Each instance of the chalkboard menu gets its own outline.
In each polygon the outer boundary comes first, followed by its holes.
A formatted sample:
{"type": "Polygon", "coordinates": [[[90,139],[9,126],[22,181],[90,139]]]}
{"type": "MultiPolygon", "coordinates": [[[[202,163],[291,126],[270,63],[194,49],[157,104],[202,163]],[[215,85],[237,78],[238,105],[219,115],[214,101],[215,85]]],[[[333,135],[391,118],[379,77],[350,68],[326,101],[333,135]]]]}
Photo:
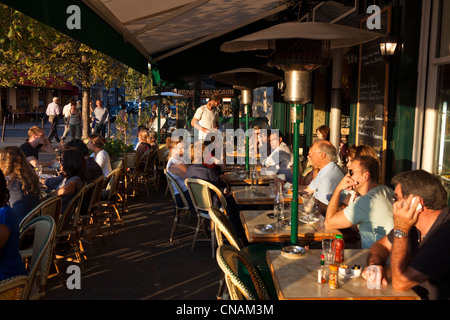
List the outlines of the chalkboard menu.
{"type": "Polygon", "coordinates": [[[387,88],[386,79],[386,64],[380,53],[379,42],[374,41],[367,44],[361,45],[360,62],[361,63],[360,70],[358,101],[359,110],[358,111],[358,127],[357,132],[358,140],[358,144],[366,144],[372,146],[380,157],[380,159],[382,155],[384,135],[383,131],[384,127],[384,118],[386,99],[385,93],[387,88]]]}
{"type": "MultiPolygon", "coordinates": [[[[364,144],[373,147],[380,159],[382,166],[382,176],[384,176],[386,144],[387,107],[389,70],[386,62],[381,55],[379,44],[382,40],[382,38],[360,45],[359,74],[358,96],[357,123],[356,144],[360,145],[364,144]]],[[[390,7],[381,12],[381,30],[371,30],[386,34],[390,32],[390,7]]],[[[365,19],[361,23],[361,29],[366,27],[365,19]]]]}

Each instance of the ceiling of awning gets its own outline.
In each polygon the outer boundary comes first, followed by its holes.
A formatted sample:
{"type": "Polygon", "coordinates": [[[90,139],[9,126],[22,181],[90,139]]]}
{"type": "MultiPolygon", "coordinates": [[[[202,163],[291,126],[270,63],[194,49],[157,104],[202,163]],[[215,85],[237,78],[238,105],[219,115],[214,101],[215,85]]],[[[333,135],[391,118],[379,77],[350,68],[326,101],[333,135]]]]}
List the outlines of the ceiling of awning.
{"type": "Polygon", "coordinates": [[[147,63],[151,62],[153,68],[158,69],[163,80],[190,80],[211,74],[244,67],[257,67],[265,63],[264,57],[257,53],[225,53],[220,51],[220,44],[269,27],[297,15],[295,19],[300,19],[330,22],[339,17],[341,23],[357,27],[358,10],[351,11],[354,2],[350,1],[253,0],[249,1],[237,0],[56,0],[0,0],[7,5],[12,7],[124,63],[143,73],[147,71],[147,63]],[[68,29],[67,20],[72,14],[66,10],[72,5],[79,6],[81,13],[81,29],[75,30],[68,29]],[[308,16],[299,17],[300,11],[306,7],[308,16]],[[345,6],[343,2],[351,4],[345,6]]]}

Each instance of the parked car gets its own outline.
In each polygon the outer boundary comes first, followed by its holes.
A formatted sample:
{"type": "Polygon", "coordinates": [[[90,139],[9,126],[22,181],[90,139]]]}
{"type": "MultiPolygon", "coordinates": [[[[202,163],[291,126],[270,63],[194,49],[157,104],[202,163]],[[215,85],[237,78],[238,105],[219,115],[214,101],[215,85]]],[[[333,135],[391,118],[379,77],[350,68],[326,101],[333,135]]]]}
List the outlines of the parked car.
{"type": "Polygon", "coordinates": [[[111,107],[110,111],[109,112],[109,116],[110,122],[115,122],[118,112],[121,110],[121,105],[116,105],[118,106],[111,107]]]}

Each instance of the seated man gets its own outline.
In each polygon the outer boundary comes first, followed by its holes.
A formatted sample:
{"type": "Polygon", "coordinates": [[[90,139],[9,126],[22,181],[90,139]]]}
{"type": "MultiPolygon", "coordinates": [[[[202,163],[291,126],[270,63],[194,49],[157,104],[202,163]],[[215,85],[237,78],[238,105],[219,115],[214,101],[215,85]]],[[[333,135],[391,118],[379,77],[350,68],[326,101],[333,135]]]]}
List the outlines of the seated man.
{"type": "Polygon", "coordinates": [[[317,204],[321,213],[325,214],[327,207],[336,187],[345,175],[335,162],[336,161],[337,153],[336,149],[332,144],[332,143],[326,140],[317,140],[311,147],[308,155],[308,159],[313,168],[320,170],[317,174],[315,178],[311,181],[309,185],[299,185],[299,192],[313,194],[317,200],[317,204]]]}
{"type": "Polygon", "coordinates": [[[31,165],[36,168],[40,165],[47,167],[52,165],[56,161],[56,157],[49,161],[39,161],[39,152],[42,151],[50,153],[55,153],[54,149],[52,145],[45,135],[45,130],[37,126],[34,126],[29,129],[28,134],[28,140],[18,148],[25,154],[26,158],[31,165]]]}
{"type": "Polygon", "coordinates": [[[250,155],[256,157],[259,153],[260,157],[259,159],[262,163],[270,153],[270,146],[268,143],[268,138],[270,135],[270,130],[264,129],[257,125],[253,127],[253,134],[249,142],[249,147],[250,155]]]}
{"type": "MultiPolygon", "coordinates": [[[[447,204],[447,193],[439,178],[423,170],[413,170],[398,174],[392,180],[392,184],[395,188],[395,200],[393,207],[394,228],[389,234],[374,244],[370,249],[368,260],[368,265],[379,265],[382,272],[382,283],[387,284],[386,271],[390,271],[390,276],[394,289],[402,291],[412,288],[422,299],[436,300],[434,299],[446,300],[450,299],[450,257],[449,253],[450,241],[450,213],[447,204]],[[386,262],[390,257],[390,268],[386,267],[386,262]]],[[[368,272],[364,269],[362,276],[367,280],[368,272]]]]}
{"type": "Polygon", "coordinates": [[[291,169],[293,162],[293,155],[290,150],[288,146],[282,141],[283,139],[282,135],[280,134],[278,130],[272,130],[269,139],[272,152],[267,158],[262,160],[262,165],[266,167],[261,170],[262,174],[285,174],[287,181],[292,182],[292,174],[291,169]]]}
{"type": "Polygon", "coordinates": [[[392,205],[394,192],[389,188],[383,185],[378,184],[379,176],[379,166],[378,162],[375,158],[368,156],[357,156],[350,162],[348,173],[341,181],[336,188],[327,208],[325,219],[325,227],[328,229],[340,229],[358,226],[359,231],[361,238],[361,247],[366,250],[374,243],[386,235],[393,227],[392,205]],[[354,190],[358,192],[360,196],[341,211],[339,208],[340,196],[344,190],[354,190]]]}

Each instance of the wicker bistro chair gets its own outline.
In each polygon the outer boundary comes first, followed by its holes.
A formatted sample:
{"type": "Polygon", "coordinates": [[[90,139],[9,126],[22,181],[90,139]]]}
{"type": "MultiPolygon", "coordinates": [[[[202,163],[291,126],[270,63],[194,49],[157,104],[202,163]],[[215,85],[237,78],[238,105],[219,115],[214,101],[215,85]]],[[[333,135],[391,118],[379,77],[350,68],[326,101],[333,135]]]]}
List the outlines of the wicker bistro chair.
{"type": "Polygon", "coordinates": [[[122,210],[125,205],[123,198],[119,194],[119,189],[122,176],[124,171],[123,167],[119,167],[111,172],[105,179],[105,190],[102,191],[97,207],[98,208],[97,215],[100,215],[106,212],[106,216],[109,220],[109,224],[114,232],[114,224],[118,222],[123,225],[123,219],[120,213],[119,209],[120,203],[122,206],[122,210]]]}
{"type": "Polygon", "coordinates": [[[56,238],[56,244],[62,246],[67,243],[70,247],[63,250],[55,250],[54,259],[56,269],[58,274],[61,276],[59,264],[59,260],[68,256],[74,254],[83,270],[82,257],[86,259],[80,237],[78,226],[83,199],[86,188],[86,184],[84,184],[82,188],[73,196],[64,212],[63,213],[59,222],[57,225],[56,238]]]}
{"type": "Polygon", "coordinates": [[[58,222],[61,214],[62,202],[62,198],[56,195],[50,198],[43,201],[32,210],[28,215],[24,217],[20,223],[19,228],[20,229],[30,221],[36,217],[44,215],[51,216],[54,220],[56,225],[58,222]]]}
{"type": "MultiPolygon", "coordinates": [[[[45,200],[35,207],[21,222],[19,226],[19,230],[23,230],[23,227],[29,223],[29,222],[37,217],[42,216],[47,216],[52,217],[56,225],[59,220],[61,213],[62,204],[62,200],[61,196],[55,196],[45,200]]],[[[23,240],[19,249],[21,255],[27,266],[30,262],[30,259],[32,255],[33,248],[32,245],[32,241],[23,240]]],[[[29,237],[33,237],[30,234],[29,237]]]]}
{"type": "Polygon", "coordinates": [[[145,165],[143,169],[139,169],[138,166],[135,167],[133,172],[130,174],[132,178],[134,188],[133,189],[134,192],[137,192],[137,187],[141,182],[145,185],[147,196],[150,197],[149,187],[149,183],[153,183],[155,190],[158,191],[159,187],[159,175],[157,167],[158,151],[157,149],[150,151],[146,151],[142,156],[145,160],[145,165]]]}
{"type": "Polygon", "coordinates": [[[80,220],[82,229],[80,233],[82,234],[85,232],[88,236],[90,243],[92,240],[92,231],[94,224],[96,225],[98,234],[102,237],[104,243],[104,238],[97,215],[97,211],[100,199],[101,193],[103,189],[104,183],[104,175],[102,175],[87,185],[84,193],[82,205],[80,213],[80,220]]]}
{"type": "Polygon", "coordinates": [[[30,233],[34,234],[34,238],[32,252],[31,260],[27,268],[28,271],[29,283],[25,292],[25,299],[30,300],[42,299],[45,295],[45,289],[49,272],[51,266],[53,255],[56,232],[56,225],[53,218],[49,216],[41,216],[35,218],[26,224],[21,232],[20,237],[21,241],[27,237],[30,233]]]}
{"type": "MultiPolygon", "coordinates": [[[[277,250],[281,249],[281,246],[261,243],[262,244],[253,244],[248,246],[244,246],[241,240],[235,232],[227,216],[219,209],[213,206],[209,209],[209,214],[215,225],[215,232],[218,245],[219,246],[225,245],[225,240],[227,240],[229,244],[246,255],[251,262],[258,270],[272,299],[277,299],[276,291],[266,258],[266,250],[277,250]]],[[[248,272],[242,268],[240,276],[243,281],[250,281],[248,272]]],[[[224,293],[223,282],[220,282],[218,298],[221,298],[224,293]]]]}
{"type": "MultiPolygon", "coordinates": [[[[191,250],[193,250],[201,227],[203,227],[206,236],[205,225],[206,221],[211,220],[209,214],[209,210],[213,205],[211,193],[212,192],[216,193],[219,197],[222,206],[222,210],[226,213],[227,209],[227,203],[221,191],[217,187],[210,183],[201,179],[191,178],[186,178],[185,183],[190,195],[195,209],[196,209],[197,215],[198,220],[196,230],[193,243],[191,250]]],[[[215,234],[214,227],[211,227],[211,236],[212,256],[214,259],[215,251],[215,234]]]]}
{"type": "MultiPolygon", "coordinates": [[[[177,182],[167,171],[167,169],[164,169],[164,173],[166,177],[167,181],[167,185],[170,191],[174,204],[174,220],[170,237],[170,241],[172,244],[173,240],[174,234],[176,230],[177,226],[182,225],[179,222],[180,217],[184,214],[190,215],[190,210],[189,205],[185,197],[181,188],[177,182]],[[179,194],[183,204],[183,206],[178,206],[176,199],[175,188],[179,194]]],[[[194,229],[196,228],[189,225],[184,224],[181,226],[194,229]]]]}
{"type": "Polygon", "coordinates": [[[219,267],[221,268],[225,275],[225,280],[232,300],[270,300],[270,296],[266,287],[257,269],[250,261],[246,255],[241,251],[232,246],[222,245],[217,248],[217,259],[219,267]],[[239,277],[238,265],[243,265],[248,272],[251,278],[251,282],[245,282],[239,277]]]}
{"type": "Polygon", "coordinates": [[[0,282],[0,300],[25,300],[26,291],[29,283],[29,277],[25,275],[21,275],[23,276],[18,276],[7,279],[0,282]]]}

